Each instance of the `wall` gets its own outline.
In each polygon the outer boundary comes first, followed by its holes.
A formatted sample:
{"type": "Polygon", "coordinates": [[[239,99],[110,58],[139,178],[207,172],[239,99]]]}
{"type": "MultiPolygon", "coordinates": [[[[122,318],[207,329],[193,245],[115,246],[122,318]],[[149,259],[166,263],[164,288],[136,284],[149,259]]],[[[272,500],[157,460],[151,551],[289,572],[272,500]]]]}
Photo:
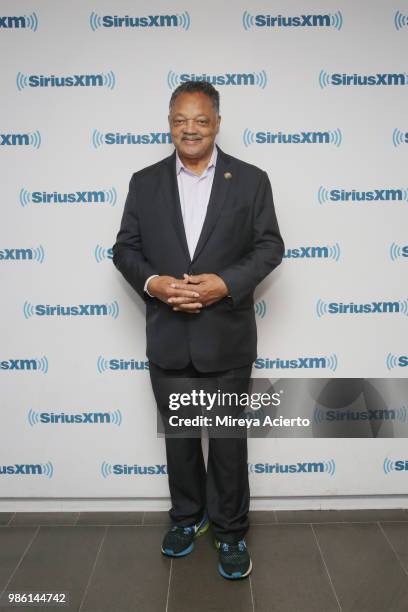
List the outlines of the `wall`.
{"type": "MultiPolygon", "coordinates": [[[[165,474],[124,474],[115,471],[165,465],[164,442],[156,437],[155,411],[146,362],[143,305],[112,264],[111,257],[131,173],[170,154],[166,108],[172,88],[190,75],[215,77],[221,96],[222,128],[217,142],[224,151],[268,170],[287,254],[281,266],[256,290],[260,356],[253,376],[281,378],[338,377],[406,377],[408,295],[406,290],[408,189],[407,177],[408,125],[406,116],[408,7],[394,1],[241,3],[210,0],[205,3],[70,0],[66,3],[3,0],[0,22],[2,202],[0,232],[1,316],[0,381],[2,385],[0,447],[1,495],[5,498],[134,498],[141,503],[169,496],[165,474]],[[76,423],[54,422],[61,414],[78,417],[76,423]],[[52,308],[84,306],[67,316],[52,308]],[[281,368],[288,359],[300,367],[281,368]],[[262,367],[268,359],[276,362],[273,368],[262,367]],[[364,313],[352,312],[367,304],[364,313]]],[[[253,498],[406,494],[406,471],[395,462],[405,460],[405,441],[379,432],[377,439],[250,439],[250,476],[253,498]],[[253,466],[269,464],[297,465],[308,461],[325,466],[316,472],[267,473],[253,466]]]]}

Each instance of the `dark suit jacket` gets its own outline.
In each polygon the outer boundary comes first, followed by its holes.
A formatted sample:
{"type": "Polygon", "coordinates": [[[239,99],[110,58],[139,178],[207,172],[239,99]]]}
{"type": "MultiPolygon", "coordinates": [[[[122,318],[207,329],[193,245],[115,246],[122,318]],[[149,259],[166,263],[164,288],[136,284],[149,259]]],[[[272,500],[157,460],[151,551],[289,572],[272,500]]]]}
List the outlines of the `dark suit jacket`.
{"type": "Polygon", "coordinates": [[[253,292],[258,283],[281,262],[284,248],[275,213],[269,176],[263,170],[224,153],[219,147],[211,194],[202,231],[192,261],[189,254],[181,212],[176,173],[176,153],[132,175],[120,228],[113,249],[113,262],[134,289],[146,303],[147,358],[163,368],[176,369],[185,367],[190,360],[202,372],[225,370],[250,364],[256,357],[257,337],[253,297],[253,292]],[[167,275],[182,278],[184,274],[216,273],[225,281],[231,297],[225,298],[195,314],[175,312],[169,305],[144,293],[145,280],[152,274],[167,275]],[[224,177],[228,171],[232,175],[230,179],[224,177]]]}

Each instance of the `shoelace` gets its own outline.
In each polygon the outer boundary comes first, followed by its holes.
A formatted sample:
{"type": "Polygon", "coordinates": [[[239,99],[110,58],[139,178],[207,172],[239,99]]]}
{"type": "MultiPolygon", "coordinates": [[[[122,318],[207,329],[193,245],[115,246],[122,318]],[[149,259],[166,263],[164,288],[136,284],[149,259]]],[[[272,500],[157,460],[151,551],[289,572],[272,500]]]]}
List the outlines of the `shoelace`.
{"type": "Polygon", "coordinates": [[[240,552],[242,552],[246,549],[246,545],[244,540],[240,540],[237,544],[231,544],[231,545],[227,543],[222,543],[221,547],[223,552],[228,552],[230,548],[237,547],[240,552]]]}
{"type": "Polygon", "coordinates": [[[194,527],[185,527],[173,526],[171,530],[174,532],[175,531],[182,529],[185,535],[189,535],[190,534],[194,531],[194,527]]]}

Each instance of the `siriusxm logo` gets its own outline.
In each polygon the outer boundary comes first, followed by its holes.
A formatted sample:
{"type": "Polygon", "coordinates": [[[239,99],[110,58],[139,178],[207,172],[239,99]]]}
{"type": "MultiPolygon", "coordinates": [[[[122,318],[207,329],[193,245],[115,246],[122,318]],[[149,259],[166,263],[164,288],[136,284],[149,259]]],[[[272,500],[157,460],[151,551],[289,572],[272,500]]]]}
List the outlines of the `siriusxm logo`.
{"type": "Polygon", "coordinates": [[[402,459],[392,460],[386,457],[383,462],[383,470],[385,475],[389,475],[392,471],[408,471],[408,460],[402,459]]]}
{"type": "Polygon", "coordinates": [[[378,420],[383,421],[387,420],[392,421],[406,422],[407,418],[407,411],[404,406],[395,410],[393,409],[379,409],[357,410],[324,410],[317,406],[314,411],[314,421],[316,424],[320,424],[324,422],[344,422],[367,421],[373,421],[378,420]]]}
{"type": "Polygon", "coordinates": [[[112,70],[107,73],[85,74],[78,74],[63,76],[50,75],[50,76],[32,74],[28,75],[18,72],[16,76],[16,84],[19,91],[29,87],[31,88],[76,87],[105,87],[111,90],[115,88],[116,84],[116,77],[112,70]]]}
{"type": "Polygon", "coordinates": [[[118,410],[107,412],[84,412],[73,414],[46,412],[38,412],[30,409],[27,416],[28,422],[31,426],[39,424],[96,424],[94,425],[104,424],[120,426],[122,423],[122,415],[120,410],[118,410]]]}
{"type": "Polygon", "coordinates": [[[340,254],[340,247],[338,243],[333,244],[335,245],[321,246],[304,246],[293,248],[286,249],[283,257],[289,259],[300,259],[319,258],[332,259],[339,262],[340,254]]]}
{"type": "Polygon", "coordinates": [[[30,204],[75,204],[79,203],[88,204],[108,204],[113,207],[117,201],[117,190],[113,187],[107,190],[91,191],[59,192],[55,191],[51,192],[43,191],[29,191],[24,188],[20,189],[19,200],[22,207],[26,207],[30,204]]]}
{"type": "Polygon", "coordinates": [[[261,72],[237,73],[209,74],[205,73],[200,74],[190,73],[177,73],[171,70],[167,73],[167,85],[172,90],[182,83],[190,80],[197,81],[206,81],[214,85],[225,86],[257,86],[263,89],[267,86],[267,75],[264,69],[261,72]]]}
{"type": "Polygon", "coordinates": [[[113,258],[113,254],[112,247],[107,248],[103,247],[98,244],[95,248],[94,251],[94,256],[98,264],[99,263],[100,263],[104,260],[112,260],[113,258]]]}
{"type": "Polygon", "coordinates": [[[333,28],[340,30],[343,25],[343,17],[341,12],[322,14],[304,14],[292,16],[260,14],[254,15],[245,10],[242,17],[243,28],[247,31],[252,28],[277,28],[298,27],[333,28]]]}
{"type": "Polygon", "coordinates": [[[273,475],[293,473],[299,474],[300,473],[327,473],[331,476],[333,476],[335,472],[335,461],[331,459],[326,461],[310,462],[299,462],[292,464],[282,464],[278,462],[274,463],[248,463],[248,469],[249,473],[260,474],[271,474],[273,475]]]}
{"type": "Polygon", "coordinates": [[[0,370],[19,371],[34,371],[41,372],[47,375],[48,371],[48,360],[46,356],[40,358],[24,359],[14,359],[0,360],[0,370]]]}
{"type": "Polygon", "coordinates": [[[15,16],[0,16],[0,29],[29,29],[33,31],[37,31],[38,25],[38,15],[34,12],[29,15],[15,16]]]}
{"type": "Polygon", "coordinates": [[[300,357],[292,359],[285,359],[277,358],[273,359],[267,358],[256,358],[254,366],[257,369],[329,369],[332,371],[336,371],[338,364],[338,359],[336,353],[329,356],[311,357],[300,357]]]}
{"type": "Polygon", "coordinates": [[[34,305],[27,301],[23,304],[23,313],[25,318],[27,319],[34,316],[111,316],[116,319],[119,313],[119,307],[117,302],[115,301],[110,304],[84,304],[63,306],[61,305],[38,304],[34,305]]]}
{"type": "Polygon", "coordinates": [[[107,359],[100,355],[97,360],[97,370],[99,373],[103,373],[107,371],[144,371],[149,370],[149,362],[144,360],[138,360],[132,359],[128,360],[121,358],[113,358],[107,359]]]}
{"type": "Polygon", "coordinates": [[[132,465],[126,464],[113,464],[103,461],[101,467],[101,473],[103,477],[114,476],[151,475],[167,475],[167,465],[163,464],[147,465],[140,465],[136,464],[132,465]]]}
{"type": "Polygon", "coordinates": [[[262,131],[255,132],[247,128],[243,131],[243,144],[247,147],[253,144],[332,144],[338,147],[342,144],[342,133],[340,129],[329,131],[315,131],[288,133],[280,131],[276,132],[262,131]]]}
{"type": "Polygon", "coordinates": [[[39,149],[41,145],[41,134],[37,129],[35,132],[21,133],[0,133],[0,146],[30,146],[36,149],[39,149]]]}
{"type": "Polygon", "coordinates": [[[396,147],[400,146],[403,144],[408,144],[408,132],[404,132],[397,128],[395,128],[392,133],[392,142],[395,148],[396,147]]]}
{"type": "Polygon", "coordinates": [[[385,360],[387,369],[390,370],[399,367],[407,367],[408,365],[408,355],[400,355],[398,356],[391,353],[388,353],[385,360]]]}
{"type": "Polygon", "coordinates": [[[39,463],[35,464],[20,464],[4,465],[0,465],[0,475],[15,475],[38,476],[44,476],[50,478],[53,476],[54,470],[52,463],[49,461],[44,464],[39,463]]]}
{"type": "Polygon", "coordinates": [[[404,202],[408,201],[408,188],[382,189],[375,189],[367,191],[362,191],[354,189],[348,190],[340,188],[330,189],[320,186],[317,193],[317,199],[320,204],[323,204],[329,202],[347,202],[351,203],[356,202],[393,202],[397,201],[404,202]]]}
{"type": "Polygon", "coordinates": [[[103,145],[133,145],[162,144],[169,144],[172,142],[170,132],[152,132],[144,134],[137,134],[128,132],[126,133],[111,132],[103,133],[98,130],[93,130],[91,142],[94,148],[98,148],[103,145]]]}
{"type": "Polygon", "coordinates": [[[401,13],[399,10],[395,12],[394,19],[394,25],[396,30],[399,31],[404,28],[408,27],[408,15],[401,13]]]}
{"type": "Polygon", "coordinates": [[[44,249],[42,245],[37,246],[39,247],[31,248],[12,248],[0,249],[0,261],[36,261],[43,264],[44,258],[44,249]]]}
{"type": "Polygon", "coordinates": [[[123,16],[113,15],[107,15],[101,16],[92,11],[89,19],[90,27],[94,31],[100,28],[180,28],[188,31],[191,22],[189,13],[185,11],[179,14],[163,15],[131,16],[127,15],[123,16]]]}
{"type": "Polygon", "coordinates": [[[390,246],[389,252],[390,260],[395,261],[400,258],[407,258],[408,256],[408,245],[399,245],[393,242],[390,246]]]}
{"type": "Polygon", "coordinates": [[[408,73],[389,73],[361,74],[331,73],[321,70],[318,77],[320,88],[325,88],[331,86],[404,86],[408,85],[408,73]]]}
{"type": "Polygon", "coordinates": [[[266,304],[265,300],[261,300],[257,302],[256,302],[254,306],[255,314],[261,318],[264,318],[266,314],[266,304]]]}
{"type": "Polygon", "coordinates": [[[318,299],[315,307],[317,316],[320,318],[325,315],[331,314],[335,315],[344,314],[372,314],[376,313],[387,314],[402,314],[408,317],[408,300],[388,301],[374,301],[367,303],[356,303],[352,302],[348,303],[338,302],[333,302],[327,303],[320,299],[318,299]]]}

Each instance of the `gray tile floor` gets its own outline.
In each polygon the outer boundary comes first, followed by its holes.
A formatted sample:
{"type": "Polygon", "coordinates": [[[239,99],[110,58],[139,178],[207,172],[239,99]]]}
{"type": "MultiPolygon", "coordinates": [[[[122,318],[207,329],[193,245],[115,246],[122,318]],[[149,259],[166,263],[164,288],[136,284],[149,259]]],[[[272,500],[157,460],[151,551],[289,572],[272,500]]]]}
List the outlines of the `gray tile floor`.
{"type": "Polygon", "coordinates": [[[253,559],[254,569],[249,579],[235,582],[226,581],[216,572],[217,556],[210,531],[198,539],[192,555],[173,561],[160,555],[160,543],[168,522],[167,512],[0,513],[0,591],[38,591],[69,592],[70,604],[64,607],[34,607],[0,605],[0,611],[55,610],[87,612],[312,612],[387,612],[408,611],[408,510],[389,510],[252,512],[247,542],[253,559]]]}

